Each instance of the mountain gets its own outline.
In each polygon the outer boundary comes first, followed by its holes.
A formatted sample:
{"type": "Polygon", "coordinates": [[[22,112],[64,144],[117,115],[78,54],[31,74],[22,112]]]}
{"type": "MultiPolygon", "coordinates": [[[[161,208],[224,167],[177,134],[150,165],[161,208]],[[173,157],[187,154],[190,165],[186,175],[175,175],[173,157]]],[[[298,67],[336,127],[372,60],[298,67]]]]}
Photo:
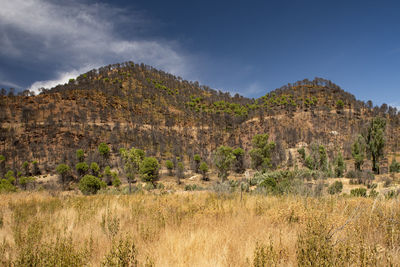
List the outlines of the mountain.
{"type": "Polygon", "coordinates": [[[85,73],[63,85],[59,85],[49,90],[45,89],[38,96],[31,96],[26,92],[16,96],[3,94],[0,98],[0,153],[5,156],[7,163],[17,169],[25,161],[37,160],[42,168],[47,172],[53,171],[55,165],[61,162],[72,163],[76,161],[75,152],[79,147],[87,151],[89,162],[99,156],[94,152],[99,143],[104,142],[109,144],[113,153],[118,153],[119,148],[132,146],[144,149],[149,154],[163,160],[177,156],[190,158],[197,152],[210,161],[211,152],[221,144],[251,148],[251,140],[254,135],[260,133],[270,133],[270,139],[276,142],[276,152],[273,161],[275,165],[284,165],[291,150],[314,143],[324,144],[332,156],[340,148],[346,157],[351,157],[351,145],[357,135],[362,132],[373,117],[380,116],[387,119],[386,138],[387,142],[386,151],[398,151],[400,131],[400,116],[395,108],[384,105],[380,107],[373,107],[371,102],[367,103],[360,101],[330,81],[318,77],[311,81],[307,79],[286,85],[267,94],[258,99],[251,99],[238,95],[232,96],[228,93],[214,90],[195,82],[191,82],[143,64],[126,63],[107,66],[85,73]]]}

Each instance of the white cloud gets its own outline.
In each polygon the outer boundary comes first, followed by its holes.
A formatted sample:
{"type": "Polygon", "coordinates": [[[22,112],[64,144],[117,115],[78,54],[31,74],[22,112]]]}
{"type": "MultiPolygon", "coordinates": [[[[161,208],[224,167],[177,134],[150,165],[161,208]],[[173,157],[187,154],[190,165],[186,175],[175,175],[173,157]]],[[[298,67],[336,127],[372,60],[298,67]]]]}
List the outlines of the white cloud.
{"type": "Polygon", "coordinates": [[[84,71],[73,70],[71,71],[58,73],[56,78],[52,80],[34,82],[28,89],[28,90],[32,91],[36,94],[40,93],[40,89],[45,88],[51,88],[56,86],[60,84],[64,84],[68,82],[70,80],[69,79],[77,77],[79,74],[83,72],[84,71]]]}
{"type": "Polygon", "coordinates": [[[0,12],[0,54],[4,57],[21,60],[27,62],[38,62],[50,67],[59,66],[55,69],[49,70],[55,78],[48,81],[39,81],[32,84],[29,89],[34,89],[38,86],[53,86],[55,82],[59,81],[63,82],[78,70],[83,72],[95,67],[99,67],[106,64],[131,60],[137,62],[142,62],[184,77],[189,69],[187,56],[180,52],[179,45],[175,43],[162,40],[146,40],[136,36],[141,27],[145,27],[147,22],[141,14],[131,10],[127,12],[119,8],[104,4],[93,4],[78,2],[77,0],[63,1],[37,0],[0,0],[1,7],[0,12]],[[130,27],[132,35],[128,38],[124,38],[117,34],[121,27],[130,27]]]}

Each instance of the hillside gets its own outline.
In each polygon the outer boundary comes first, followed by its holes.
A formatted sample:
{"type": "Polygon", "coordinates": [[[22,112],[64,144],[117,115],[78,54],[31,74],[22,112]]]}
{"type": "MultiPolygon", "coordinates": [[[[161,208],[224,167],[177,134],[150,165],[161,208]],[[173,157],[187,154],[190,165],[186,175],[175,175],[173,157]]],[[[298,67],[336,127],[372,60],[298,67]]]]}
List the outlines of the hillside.
{"type": "MultiPolygon", "coordinates": [[[[396,109],[383,105],[379,108],[360,101],[330,81],[318,78],[311,81],[305,80],[286,85],[273,91],[258,99],[251,99],[238,95],[233,96],[183,79],[145,65],[129,62],[121,64],[111,65],[87,72],[63,85],[47,90],[36,96],[31,96],[26,92],[17,96],[9,95],[0,97],[0,138],[1,154],[5,156],[8,165],[16,169],[25,161],[37,160],[44,172],[53,172],[56,164],[64,162],[74,165],[76,149],[82,148],[89,151],[102,142],[108,143],[115,154],[122,147],[137,147],[145,150],[149,156],[155,156],[161,161],[172,157],[191,158],[198,153],[210,163],[211,152],[221,144],[247,149],[251,148],[251,139],[256,134],[268,132],[277,145],[273,160],[275,165],[285,165],[291,150],[314,143],[326,145],[330,156],[341,148],[348,159],[351,155],[351,145],[357,135],[363,131],[370,120],[377,115],[387,119],[386,139],[387,143],[386,152],[398,151],[400,117],[396,109]]],[[[88,152],[89,162],[97,157],[96,153],[88,152]]],[[[112,159],[116,165],[117,159],[112,159]]]]}

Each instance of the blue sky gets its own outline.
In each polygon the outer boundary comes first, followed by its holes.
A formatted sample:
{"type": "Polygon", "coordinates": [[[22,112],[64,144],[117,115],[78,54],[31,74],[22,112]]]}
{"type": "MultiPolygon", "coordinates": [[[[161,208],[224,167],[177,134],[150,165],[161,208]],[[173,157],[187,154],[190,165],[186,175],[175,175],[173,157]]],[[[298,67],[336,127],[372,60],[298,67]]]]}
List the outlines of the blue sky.
{"type": "Polygon", "coordinates": [[[322,77],[331,80],[364,101],[371,99],[376,104],[385,103],[400,107],[400,1],[315,1],[302,0],[260,1],[176,1],[123,0],[115,1],[69,0],[65,1],[43,0],[0,0],[0,87],[11,87],[36,89],[40,87],[50,87],[88,70],[109,64],[131,60],[148,64],[191,80],[196,80],[211,87],[255,98],[285,84],[306,78],[322,77]]]}

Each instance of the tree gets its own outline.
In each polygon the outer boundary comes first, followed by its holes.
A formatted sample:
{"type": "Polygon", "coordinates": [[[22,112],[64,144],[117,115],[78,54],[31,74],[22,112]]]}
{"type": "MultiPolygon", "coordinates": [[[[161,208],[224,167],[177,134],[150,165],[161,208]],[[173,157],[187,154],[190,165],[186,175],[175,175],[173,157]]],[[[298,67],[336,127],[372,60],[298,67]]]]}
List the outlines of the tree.
{"type": "MultiPolygon", "coordinates": [[[[103,163],[107,161],[110,155],[110,149],[106,143],[100,143],[100,145],[98,147],[99,154],[102,156],[104,162],[103,163]]],[[[103,164],[102,167],[104,166],[103,164]]]]}
{"type": "Polygon", "coordinates": [[[205,164],[207,163],[203,161],[200,163],[199,170],[202,175],[202,179],[205,181],[209,180],[208,179],[207,172],[208,174],[209,169],[207,164],[205,164]]]}
{"type": "Polygon", "coordinates": [[[219,147],[218,147],[214,154],[214,162],[218,170],[218,177],[220,177],[222,181],[225,181],[228,176],[230,168],[232,163],[235,159],[232,148],[227,146],[221,146],[219,147]]]}
{"type": "Polygon", "coordinates": [[[271,152],[274,148],[275,147],[275,143],[274,142],[270,142],[268,141],[269,135],[267,134],[259,134],[254,136],[252,142],[253,144],[253,148],[254,149],[250,150],[250,155],[252,163],[252,167],[258,170],[260,170],[264,172],[268,169],[271,168],[271,152]]]}
{"type": "Polygon", "coordinates": [[[70,174],[70,167],[68,165],[64,164],[59,164],[56,169],[56,171],[59,175],[59,178],[63,188],[65,188],[65,183],[69,180],[70,174]]]}
{"type": "Polygon", "coordinates": [[[33,175],[40,175],[41,173],[38,162],[37,161],[33,161],[32,163],[33,167],[33,175]]]}
{"type": "Polygon", "coordinates": [[[364,138],[360,135],[359,134],[356,140],[352,145],[352,155],[354,159],[355,169],[359,171],[361,171],[361,168],[364,162],[365,156],[365,152],[366,146],[364,138]]]}
{"type": "Polygon", "coordinates": [[[99,165],[95,162],[92,162],[90,166],[90,169],[92,173],[92,175],[97,176],[98,176],[100,169],[99,165]]]}
{"type": "Polygon", "coordinates": [[[343,100],[339,100],[336,102],[336,106],[337,110],[342,110],[344,108],[344,104],[343,100]]]}
{"type": "Polygon", "coordinates": [[[199,172],[199,168],[201,160],[201,158],[199,154],[195,154],[193,159],[194,161],[194,169],[197,174],[199,172]]]}
{"type": "Polygon", "coordinates": [[[172,161],[171,160],[167,160],[165,163],[167,169],[168,169],[170,177],[171,176],[174,174],[172,172],[174,168],[174,165],[172,161]]]}
{"type": "Polygon", "coordinates": [[[367,130],[366,140],[367,148],[368,152],[372,158],[372,170],[375,174],[379,174],[379,160],[383,155],[385,143],[385,136],[386,120],[379,117],[375,117],[371,122],[367,130]]]}
{"type": "Polygon", "coordinates": [[[86,195],[95,194],[103,187],[105,187],[105,184],[98,178],[94,176],[90,175],[86,175],[80,180],[79,185],[79,189],[82,193],[86,195]]]}
{"type": "Polygon", "coordinates": [[[77,171],[79,176],[81,177],[86,174],[89,169],[89,167],[87,163],[85,162],[80,162],[75,165],[76,171],[77,171]]]}
{"type": "Polygon", "coordinates": [[[339,152],[335,161],[335,173],[336,177],[343,177],[346,167],[343,157],[341,152],[339,152]]]}
{"type": "Polygon", "coordinates": [[[237,173],[242,173],[245,171],[244,164],[244,157],[245,151],[241,148],[240,147],[233,150],[233,155],[235,156],[234,167],[234,171],[237,173]]]}
{"type": "Polygon", "coordinates": [[[135,175],[139,173],[139,171],[140,165],[144,158],[145,154],[143,150],[132,147],[130,150],[122,149],[120,149],[120,153],[123,161],[124,163],[124,169],[129,185],[129,191],[131,194],[131,184],[135,179],[135,175]]]}
{"type": "Polygon", "coordinates": [[[177,184],[180,184],[180,179],[184,178],[184,164],[182,162],[178,162],[177,165],[176,176],[177,174],[177,184]]]}
{"type": "Polygon", "coordinates": [[[29,176],[31,175],[30,170],[30,166],[29,162],[25,161],[22,166],[24,173],[25,176],[29,176]]]}
{"type": "Polygon", "coordinates": [[[139,170],[143,181],[153,183],[158,179],[159,171],[159,164],[156,158],[152,157],[145,157],[141,163],[140,164],[139,170]]]}
{"type": "Polygon", "coordinates": [[[76,152],[76,156],[79,162],[83,162],[85,158],[84,151],[82,149],[78,149],[76,152]]]}
{"type": "Polygon", "coordinates": [[[104,169],[103,177],[103,181],[108,185],[111,185],[112,183],[112,174],[110,166],[106,166],[104,169]]]}

